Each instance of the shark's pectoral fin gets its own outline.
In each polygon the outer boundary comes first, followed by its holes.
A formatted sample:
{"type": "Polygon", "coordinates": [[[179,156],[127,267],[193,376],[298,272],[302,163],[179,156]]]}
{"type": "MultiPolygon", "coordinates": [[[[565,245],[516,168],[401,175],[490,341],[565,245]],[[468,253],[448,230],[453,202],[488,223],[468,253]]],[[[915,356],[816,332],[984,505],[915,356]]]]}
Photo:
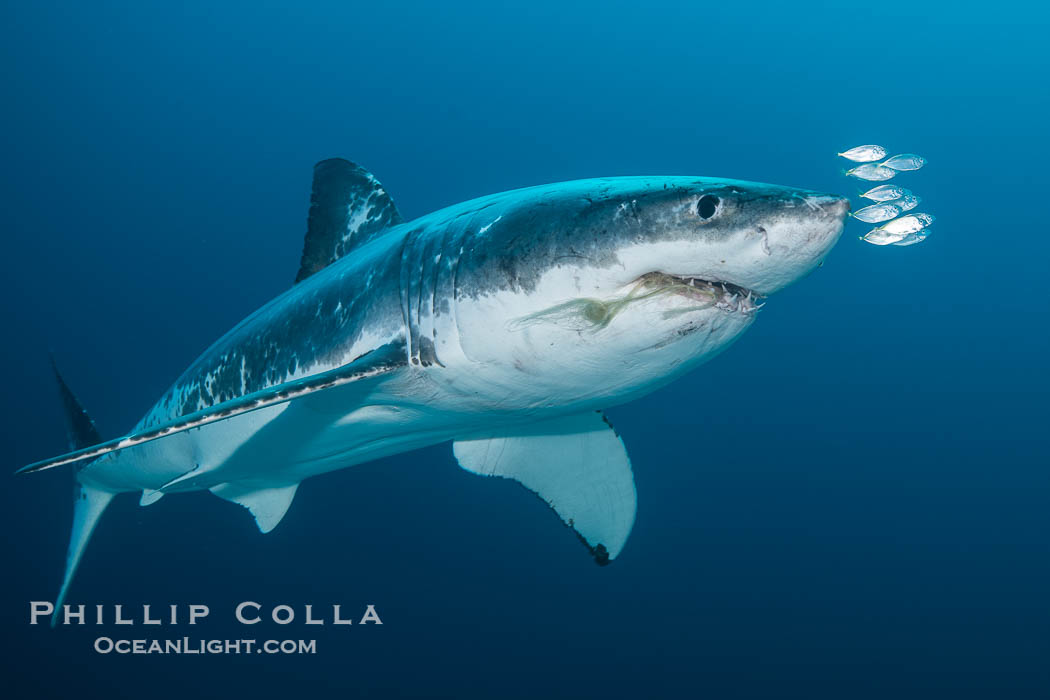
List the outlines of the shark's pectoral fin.
{"type": "Polygon", "coordinates": [[[261,532],[267,533],[274,529],[283,518],[291,504],[298,487],[298,482],[289,486],[265,487],[243,483],[230,482],[217,485],[209,489],[212,493],[224,499],[241,505],[248,509],[255,518],[257,526],[261,532]]]}
{"type": "Polygon", "coordinates": [[[512,434],[492,435],[454,442],[455,457],[463,468],[474,473],[515,479],[541,497],[580,537],[590,549],[599,564],[605,564],[620,553],[633,526],[636,508],[636,495],[630,462],[622,441],[600,411],[559,418],[532,424],[512,434]]]}

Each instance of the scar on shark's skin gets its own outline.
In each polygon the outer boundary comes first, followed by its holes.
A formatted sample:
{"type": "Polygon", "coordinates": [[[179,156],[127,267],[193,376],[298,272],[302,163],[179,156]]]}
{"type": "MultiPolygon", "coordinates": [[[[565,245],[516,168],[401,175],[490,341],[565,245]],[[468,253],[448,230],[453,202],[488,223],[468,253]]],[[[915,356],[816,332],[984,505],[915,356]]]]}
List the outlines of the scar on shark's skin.
{"type": "Polygon", "coordinates": [[[759,225],[756,230],[760,234],[762,242],[762,248],[764,253],[768,256],[772,254],[769,247],[768,240],[768,234],[765,228],[759,225]]]}
{"type": "Polygon", "coordinates": [[[635,521],[636,497],[631,463],[622,440],[601,411],[647,394],[720,353],[754,323],[765,298],[816,268],[839,238],[849,204],[844,198],[774,185],[701,177],[599,178],[525,188],[464,202],[406,222],[374,175],[349,161],[334,158],[315,165],[307,232],[295,285],[238,324],[199,357],[127,435],[104,442],[70,391],[63,394],[73,452],[27,466],[26,473],[75,463],[78,488],[66,571],[54,608],[60,609],[89,537],[112,498],[120,492],[141,492],[142,506],[184,491],[205,489],[248,510],[262,533],[271,531],[284,517],[302,479],[449,441],[459,465],[471,473],[515,480],[540,497],[579,538],[601,566],[620,555],[635,521]]]}

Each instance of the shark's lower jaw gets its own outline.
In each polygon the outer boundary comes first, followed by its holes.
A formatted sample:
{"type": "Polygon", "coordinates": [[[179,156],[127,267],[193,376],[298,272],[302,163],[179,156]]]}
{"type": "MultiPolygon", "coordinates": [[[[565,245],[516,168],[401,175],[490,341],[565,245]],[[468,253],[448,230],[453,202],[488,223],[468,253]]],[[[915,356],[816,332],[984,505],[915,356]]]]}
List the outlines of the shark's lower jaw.
{"type": "Polygon", "coordinates": [[[695,277],[683,277],[660,272],[650,272],[638,278],[635,283],[643,290],[651,290],[662,289],[714,307],[727,313],[754,314],[764,306],[763,297],[749,289],[731,283],[695,277]]]}

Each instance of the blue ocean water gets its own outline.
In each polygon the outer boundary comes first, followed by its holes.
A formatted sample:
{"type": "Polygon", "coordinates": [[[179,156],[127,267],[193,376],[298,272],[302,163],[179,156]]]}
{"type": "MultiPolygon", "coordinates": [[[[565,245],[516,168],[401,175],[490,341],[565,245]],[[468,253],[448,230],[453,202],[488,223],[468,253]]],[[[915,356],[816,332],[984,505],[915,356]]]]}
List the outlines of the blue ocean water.
{"type": "Polygon", "coordinates": [[[604,175],[677,174],[722,176],[856,194],[834,153],[863,142],[926,155],[927,169],[901,177],[939,219],[930,238],[919,246],[879,248],[855,240],[869,228],[853,222],[821,270],[774,297],[754,327],[728,352],[671,387],[608,412],[631,451],[639,496],[638,523],[620,559],[601,569],[539,500],[510,482],[481,479],[458,470],[447,444],[305,481],[283,524],[262,537],[245,511],[204,493],[170,497],[145,510],[130,495],[117,500],[98,528],[73,588],[71,602],[135,605],[206,603],[214,612],[201,629],[163,628],[163,636],[317,638],[316,656],[121,656],[91,651],[97,635],[147,636],[110,626],[56,629],[28,625],[29,601],[53,599],[60,578],[71,514],[68,472],[9,478],[2,489],[4,671],[10,697],[279,696],[401,697],[1036,698],[1050,694],[1050,456],[1046,436],[1050,341],[1045,285],[1050,246],[1045,227],[1050,12],[1034,3],[606,2],[461,3],[9,3],[0,8],[5,105],[0,118],[3,236],[3,431],[8,469],[64,451],[64,431],[47,359],[49,348],[107,438],[128,429],[196,355],[243,316],[289,286],[298,267],[313,162],[333,155],[351,158],[375,172],[408,218],[475,196],[538,183],[604,175]],[[229,611],[242,600],[379,610],[382,627],[237,626],[229,611]]]}

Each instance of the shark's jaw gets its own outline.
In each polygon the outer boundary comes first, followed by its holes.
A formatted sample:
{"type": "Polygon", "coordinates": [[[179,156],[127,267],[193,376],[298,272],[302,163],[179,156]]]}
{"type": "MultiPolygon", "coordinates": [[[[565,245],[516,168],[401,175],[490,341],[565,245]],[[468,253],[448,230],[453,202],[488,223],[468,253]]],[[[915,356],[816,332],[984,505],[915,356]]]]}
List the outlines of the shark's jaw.
{"type": "Polygon", "coordinates": [[[746,315],[753,315],[764,306],[764,297],[747,288],[728,282],[707,279],[696,276],[680,276],[657,271],[643,274],[633,283],[642,289],[665,289],[673,293],[702,304],[709,304],[726,313],[738,313],[746,315]]]}

